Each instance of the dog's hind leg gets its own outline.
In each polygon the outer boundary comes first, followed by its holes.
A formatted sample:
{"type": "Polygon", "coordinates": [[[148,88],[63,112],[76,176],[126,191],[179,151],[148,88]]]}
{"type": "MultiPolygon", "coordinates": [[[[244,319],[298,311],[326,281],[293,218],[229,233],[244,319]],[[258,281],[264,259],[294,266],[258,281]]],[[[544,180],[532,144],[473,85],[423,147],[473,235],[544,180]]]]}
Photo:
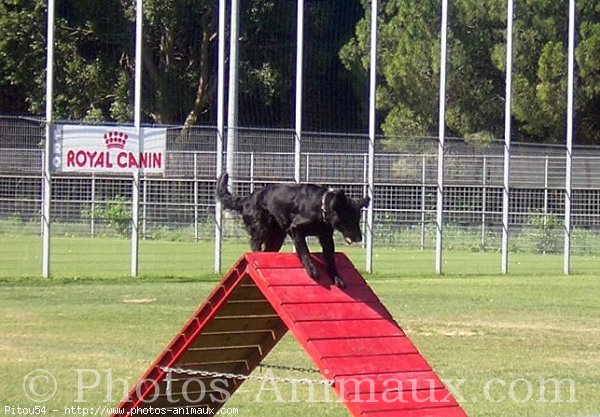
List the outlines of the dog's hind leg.
{"type": "Polygon", "coordinates": [[[340,277],[336,267],[335,256],[335,246],[332,234],[328,233],[324,233],[318,236],[318,238],[323,250],[323,255],[326,267],[327,272],[331,279],[337,287],[341,288],[345,288],[346,284],[344,280],[340,277]]]}
{"type": "Polygon", "coordinates": [[[265,247],[264,252],[278,252],[281,248],[285,240],[286,234],[282,231],[277,231],[269,234],[269,236],[265,242],[265,247]]]}
{"type": "Polygon", "coordinates": [[[263,240],[264,239],[260,238],[251,237],[250,242],[251,251],[254,252],[258,252],[262,251],[263,244],[263,240]]]}

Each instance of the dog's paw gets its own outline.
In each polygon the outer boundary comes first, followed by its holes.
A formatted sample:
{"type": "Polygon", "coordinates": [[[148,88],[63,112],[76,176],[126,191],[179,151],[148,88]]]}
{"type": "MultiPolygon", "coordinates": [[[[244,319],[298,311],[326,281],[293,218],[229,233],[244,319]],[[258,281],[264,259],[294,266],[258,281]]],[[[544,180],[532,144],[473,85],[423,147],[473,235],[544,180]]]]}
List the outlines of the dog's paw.
{"type": "Polygon", "coordinates": [[[343,279],[338,276],[335,276],[334,281],[334,282],[337,287],[342,289],[346,288],[346,283],[343,279]]]}
{"type": "Polygon", "coordinates": [[[319,274],[317,268],[313,265],[315,264],[309,264],[305,266],[306,271],[310,277],[314,280],[318,280],[319,278],[319,274]]]}

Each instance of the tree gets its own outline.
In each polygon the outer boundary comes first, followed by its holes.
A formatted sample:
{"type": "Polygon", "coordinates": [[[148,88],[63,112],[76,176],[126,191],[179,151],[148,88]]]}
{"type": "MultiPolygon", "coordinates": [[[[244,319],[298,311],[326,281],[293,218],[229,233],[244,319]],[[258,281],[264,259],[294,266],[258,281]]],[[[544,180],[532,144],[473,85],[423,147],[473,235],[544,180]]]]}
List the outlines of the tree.
{"type": "MultiPolygon", "coordinates": [[[[58,119],[129,122],[133,119],[134,42],[135,0],[61,0],[57,5],[55,27],[55,66],[54,117],[58,119]]],[[[144,121],[166,124],[213,124],[216,74],[216,0],[144,0],[144,15],[142,116],[144,121]]],[[[271,0],[240,0],[240,124],[245,126],[292,127],[293,121],[296,38],[296,3],[271,0]]],[[[336,54],[341,45],[348,38],[361,10],[356,0],[350,6],[329,0],[314,0],[306,3],[305,62],[305,127],[316,129],[342,129],[357,122],[353,110],[362,99],[362,94],[354,94],[336,54]]],[[[45,60],[46,2],[42,0],[5,0],[0,5],[0,111],[42,113],[45,96],[45,60]]]]}
{"type": "MultiPolygon", "coordinates": [[[[132,121],[133,81],[134,65],[133,32],[135,13],[133,0],[64,0],[57,3],[55,26],[55,77],[54,118],[96,121],[111,120],[125,122],[132,121]]],[[[155,122],[196,124],[201,121],[212,98],[212,81],[213,65],[211,43],[215,36],[211,1],[174,0],[167,2],[147,0],[145,4],[144,64],[145,78],[143,89],[145,119],[155,122]]],[[[45,56],[46,4],[41,0],[9,0],[0,4],[0,66],[3,74],[0,78],[0,88],[3,94],[2,111],[27,111],[38,115],[42,111],[45,95],[45,56]]]]}
{"type": "MultiPolygon", "coordinates": [[[[402,144],[398,137],[433,135],[437,130],[437,120],[439,76],[440,1],[428,0],[416,3],[405,0],[390,0],[380,10],[379,76],[378,103],[384,119],[381,128],[392,144],[402,144]]],[[[503,129],[506,1],[502,0],[456,0],[451,6],[448,33],[449,48],[447,88],[447,113],[446,128],[449,134],[467,137],[500,137],[503,129]]],[[[566,9],[563,3],[546,0],[516,1],[513,117],[516,138],[534,141],[561,141],[564,136],[566,99],[566,9]]],[[[600,71],[600,27],[599,20],[600,6],[592,0],[583,1],[579,3],[577,61],[577,143],[593,143],[599,140],[600,105],[599,79],[600,71]]],[[[341,50],[341,57],[347,68],[366,72],[368,64],[369,6],[365,1],[366,16],[357,26],[354,38],[341,50]]]]}
{"type": "MultiPolygon", "coordinates": [[[[72,0],[58,3],[55,24],[55,72],[54,117],[61,119],[103,119],[103,112],[108,113],[119,89],[128,89],[127,78],[122,76],[119,65],[127,38],[123,36],[125,22],[121,6],[118,0],[99,2],[91,0],[72,0]]],[[[9,92],[10,101],[2,101],[2,111],[41,114],[45,100],[46,4],[41,0],[11,0],[0,3],[0,66],[4,75],[0,78],[0,88],[3,93],[9,92]]]]}
{"type": "Polygon", "coordinates": [[[169,1],[147,0],[144,5],[145,21],[145,39],[143,59],[146,78],[144,102],[146,112],[153,122],[171,124],[184,122],[186,126],[194,125],[203,122],[207,123],[211,121],[207,116],[213,97],[215,81],[214,46],[217,35],[214,8],[215,1],[209,0],[173,0],[169,1]]]}
{"type": "Polygon", "coordinates": [[[15,0],[7,0],[0,3],[0,112],[25,113],[30,110],[39,113],[41,100],[44,94],[42,75],[43,61],[45,46],[43,32],[45,28],[45,7],[42,0],[19,1],[15,0]],[[32,70],[38,68],[37,72],[32,70]]]}
{"type": "MultiPolygon", "coordinates": [[[[268,0],[241,0],[240,93],[240,124],[246,126],[291,127],[294,123],[296,44],[296,2],[268,0]]],[[[338,57],[339,48],[351,37],[353,28],[361,14],[360,3],[356,0],[352,2],[338,2],[329,0],[306,1],[304,13],[303,124],[304,129],[346,130],[358,127],[355,109],[359,107],[357,103],[362,100],[362,90],[360,95],[355,94],[347,73],[338,57]]]]}

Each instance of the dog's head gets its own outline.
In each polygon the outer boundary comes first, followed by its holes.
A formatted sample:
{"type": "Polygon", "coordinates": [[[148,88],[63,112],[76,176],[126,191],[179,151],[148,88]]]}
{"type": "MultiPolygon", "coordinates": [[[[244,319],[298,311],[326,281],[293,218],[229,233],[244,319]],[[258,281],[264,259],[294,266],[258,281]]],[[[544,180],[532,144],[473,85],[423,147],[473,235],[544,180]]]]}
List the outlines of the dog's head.
{"type": "Polygon", "coordinates": [[[345,239],[346,243],[350,244],[362,241],[362,234],[360,226],[361,214],[361,209],[368,207],[370,201],[369,197],[354,199],[356,198],[348,198],[342,190],[331,191],[333,195],[328,203],[326,208],[328,216],[327,220],[333,228],[341,232],[345,239]]]}

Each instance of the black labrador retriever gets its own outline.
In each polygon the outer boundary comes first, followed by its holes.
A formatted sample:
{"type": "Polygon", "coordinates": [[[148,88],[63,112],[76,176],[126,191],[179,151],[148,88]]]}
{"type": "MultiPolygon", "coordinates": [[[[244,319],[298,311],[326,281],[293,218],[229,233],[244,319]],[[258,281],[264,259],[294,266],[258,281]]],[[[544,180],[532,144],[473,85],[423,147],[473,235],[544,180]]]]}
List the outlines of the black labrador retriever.
{"type": "Polygon", "coordinates": [[[351,244],[362,240],[360,225],[361,209],[368,206],[370,200],[368,197],[359,199],[348,198],[342,190],[335,190],[314,184],[271,184],[244,197],[232,195],[228,190],[228,173],[222,173],[218,180],[216,196],[225,209],[241,213],[245,227],[250,236],[251,251],[279,252],[287,234],[292,238],[297,253],[307,273],[314,279],[318,279],[318,272],[310,257],[310,253],[306,241],[306,236],[317,236],[321,245],[328,275],[338,287],[345,288],[345,283],[339,275],[335,263],[335,249],[333,237],[334,228],[343,234],[346,243],[351,244]]]}

